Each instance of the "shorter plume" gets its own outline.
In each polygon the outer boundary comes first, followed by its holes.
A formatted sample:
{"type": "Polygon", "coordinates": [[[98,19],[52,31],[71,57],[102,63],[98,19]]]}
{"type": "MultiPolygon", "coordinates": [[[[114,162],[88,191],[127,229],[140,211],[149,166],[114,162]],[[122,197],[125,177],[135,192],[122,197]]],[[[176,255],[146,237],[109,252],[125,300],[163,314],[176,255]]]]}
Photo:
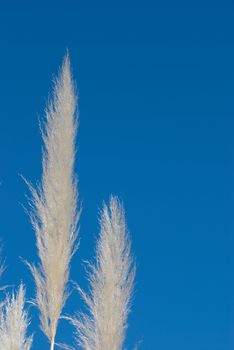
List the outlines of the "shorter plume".
{"type": "Polygon", "coordinates": [[[28,350],[31,348],[32,340],[32,336],[28,337],[26,333],[29,324],[29,320],[27,312],[24,307],[25,299],[25,290],[23,285],[21,284],[17,292],[12,294],[11,296],[7,295],[5,301],[1,304],[0,309],[0,350],[28,350]]]}
{"type": "Polygon", "coordinates": [[[79,347],[84,350],[121,350],[123,347],[127,325],[127,319],[130,309],[130,301],[132,292],[135,273],[135,265],[131,253],[131,245],[126,228],[124,210],[116,197],[111,197],[109,209],[105,204],[102,211],[100,222],[101,230],[96,251],[96,265],[92,265],[89,273],[90,291],[88,294],[81,290],[80,291],[88,308],[88,313],[79,315],[71,319],[71,322],[75,328],[76,340],[79,347]]]}

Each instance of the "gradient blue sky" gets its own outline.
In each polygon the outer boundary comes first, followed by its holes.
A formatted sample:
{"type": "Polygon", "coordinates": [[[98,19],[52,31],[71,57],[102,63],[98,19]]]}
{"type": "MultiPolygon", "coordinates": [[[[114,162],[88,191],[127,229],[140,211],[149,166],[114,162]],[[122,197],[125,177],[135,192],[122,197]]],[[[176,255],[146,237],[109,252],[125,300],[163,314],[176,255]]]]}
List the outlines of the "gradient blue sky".
{"type": "MultiPolygon", "coordinates": [[[[234,125],[234,76],[233,72],[234,56],[233,38],[234,32],[234,5],[232,1],[200,0],[126,1],[23,1],[0,1],[0,113],[1,117],[0,138],[1,179],[0,194],[1,219],[0,232],[4,246],[3,253],[7,268],[1,284],[18,284],[21,279],[27,284],[29,298],[33,296],[32,278],[20,258],[36,261],[36,253],[33,231],[20,203],[26,203],[27,188],[18,174],[22,174],[34,183],[40,179],[41,167],[41,140],[37,120],[43,113],[52,79],[57,72],[67,47],[70,51],[72,65],[79,92],[80,127],[78,137],[77,171],[79,175],[79,188],[83,206],[80,248],[72,263],[72,278],[85,287],[81,260],[92,258],[95,239],[98,231],[97,212],[110,193],[117,194],[124,201],[138,266],[133,308],[129,321],[127,341],[130,350],[139,339],[143,350],[231,350],[234,346],[234,214],[234,143],[233,139],[234,125]]],[[[38,313],[31,307],[32,322],[31,331],[35,332],[34,350],[49,349],[45,339],[38,329],[38,313]]],[[[71,329],[64,321],[60,323],[58,340],[71,344],[71,329]]],[[[64,312],[83,308],[79,296],[73,293],[64,312]]]]}

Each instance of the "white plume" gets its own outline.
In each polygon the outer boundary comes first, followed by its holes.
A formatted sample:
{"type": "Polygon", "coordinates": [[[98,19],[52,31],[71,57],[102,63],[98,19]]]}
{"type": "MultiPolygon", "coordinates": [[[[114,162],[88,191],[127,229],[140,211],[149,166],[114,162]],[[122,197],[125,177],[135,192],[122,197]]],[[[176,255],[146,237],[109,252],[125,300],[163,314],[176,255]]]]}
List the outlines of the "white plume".
{"type": "Polygon", "coordinates": [[[124,210],[116,197],[110,199],[110,207],[104,206],[102,213],[100,222],[101,228],[100,236],[97,244],[96,259],[96,264],[91,266],[91,272],[89,273],[90,289],[90,293],[81,292],[88,308],[88,314],[82,314],[70,320],[75,327],[77,345],[84,350],[121,350],[123,347],[127,325],[127,320],[135,273],[135,265],[131,253],[131,245],[129,240],[125,221],[124,210]]]}
{"type": "Polygon", "coordinates": [[[53,98],[46,112],[46,119],[42,134],[44,143],[42,180],[39,189],[35,189],[29,184],[33,197],[31,205],[32,205],[31,220],[35,230],[38,253],[40,261],[39,266],[29,265],[34,277],[36,285],[36,304],[40,311],[40,316],[41,328],[51,343],[51,349],[53,349],[59,317],[68,295],[67,290],[67,285],[69,277],[70,261],[77,247],[77,237],[78,233],[77,226],[79,215],[77,211],[77,181],[74,175],[75,145],[75,141],[77,126],[76,109],[76,96],[73,81],[71,77],[69,57],[67,55],[65,59],[58,78],[55,83],[53,98]]]}
{"type": "Polygon", "coordinates": [[[30,350],[32,342],[32,337],[27,337],[26,333],[29,323],[28,315],[24,308],[25,290],[23,285],[21,284],[17,293],[15,295],[13,292],[11,296],[7,295],[5,301],[1,304],[0,309],[0,350],[30,350]]]}

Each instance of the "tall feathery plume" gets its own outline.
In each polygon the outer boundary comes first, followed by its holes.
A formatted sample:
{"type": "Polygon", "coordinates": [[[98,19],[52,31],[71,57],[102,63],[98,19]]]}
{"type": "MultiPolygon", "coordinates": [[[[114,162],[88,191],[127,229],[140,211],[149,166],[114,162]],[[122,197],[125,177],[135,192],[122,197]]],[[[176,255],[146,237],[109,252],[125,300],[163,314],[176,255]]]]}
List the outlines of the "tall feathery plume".
{"type": "Polygon", "coordinates": [[[55,83],[53,98],[46,111],[46,118],[44,127],[42,133],[44,143],[43,162],[43,171],[41,184],[37,190],[29,184],[32,194],[32,211],[30,215],[33,226],[35,230],[38,253],[40,262],[38,266],[30,265],[30,268],[36,283],[36,295],[35,302],[40,312],[40,317],[41,329],[50,341],[50,349],[54,350],[57,326],[63,307],[68,296],[67,284],[69,279],[70,261],[77,247],[77,238],[78,232],[77,227],[79,216],[77,209],[77,180],[74,174],[75,146],[75,139],[77,127],[77,115],[76,96],[73,81],[71,76],[69,56],[67,55],[64,60],[59,76],[55,83]]]}
{"type": "Polygon", "coordinates": [[[25,298],[25,290],[22,284],[21,284],[17,293],[15,295],[13,292],[11,296],[7,295],[5,301],[1,304],[0,309],[0,349],[9,350],[28,350],[31,348],[32,340],[32,336],[30,337],[27,336],[27,330],[29,323],[28,315],[24,308],[25,298]]]}
{"type": "Polygon", "coordinates": [[[131,253],[131,245],[129,240],[125,221],[124,210],[117,198],[112,197],[110,201],[110,207],[104,206],[102,213],[100,222],[101,230],[96,252],[96,264],[92,266],[89,274],[90,288],[90,292],[87,294],[81,290],[80,291],[88,307],[88,313],[79,315],[71,319],[71,321],[75,328],[76,340],[79,347],[84,350],[121,350],[123,347],[127,325],[127,319],[130,309],[130,302],[135,274],[135,265],[131,253]]]}

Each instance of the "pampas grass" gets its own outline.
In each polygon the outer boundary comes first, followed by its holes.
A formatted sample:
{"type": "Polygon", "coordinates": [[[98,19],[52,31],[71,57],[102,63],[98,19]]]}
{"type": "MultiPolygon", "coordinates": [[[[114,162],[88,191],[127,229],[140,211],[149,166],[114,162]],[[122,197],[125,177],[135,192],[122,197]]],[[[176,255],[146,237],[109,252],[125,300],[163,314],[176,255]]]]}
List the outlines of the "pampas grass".
{"type": "Polygon", "coordinates": [[[77,212],[77,181],[74,175],[75,145],[75,139],[77,126],[76,111],[76,97],[73,82],[71,76],[69,58],[67,54],[58,78],[55,83],[53,95],[53,99],[49,104],[46,114],[46,118],[42,134],[44,143],[43,160],[43,171],[41,185],[36,189],[29,185],[32,193],[32,206],[31,219],[36,235],[36,239],[38,254],[40,262],[39,265],[29,265],[36,284],[36,295],[35,302],[40,312],[40,322],[42,330],[49,340],[51,345],[51,350],[54,348],[57,327],[60,315],[68,295],[67,285],[69,278],[69,268],[71,259],[76,249],[77,235],[77,224],[79,216],[77,212]]]}
{"type": "Polygon", "coordinates": [[[29,323],[28,315],[24,308],[25,290],[23,285],[21,284],[17,292],[18,293],[12,293],[12,295],[7,295],[5,301],[1,304],[0,309],[0,350],[30,350],[32,342],[32,337],[27,337],[26,333],[29,323]]]}
{"type": "Polygon", "coordinates": [[[102,211],[100,222],[101,230],[96,252],[96,265],[90,265],[91,269],[89,274],[90,292],[86,294],[84,291],[80,290],[84,300],[88,308],[88,313],[78,315],[70,320],[75,328],[77,345],[84,350],[121,350],[123,347],[127,325],[127,319],[130,308],[130,303],[135,273],[135,267],[131,253],[131,246],[126,228],[124,211],[123,207],[116,197],[112,197],[110,201],[109,209],[105,204],[102,211]]]}

